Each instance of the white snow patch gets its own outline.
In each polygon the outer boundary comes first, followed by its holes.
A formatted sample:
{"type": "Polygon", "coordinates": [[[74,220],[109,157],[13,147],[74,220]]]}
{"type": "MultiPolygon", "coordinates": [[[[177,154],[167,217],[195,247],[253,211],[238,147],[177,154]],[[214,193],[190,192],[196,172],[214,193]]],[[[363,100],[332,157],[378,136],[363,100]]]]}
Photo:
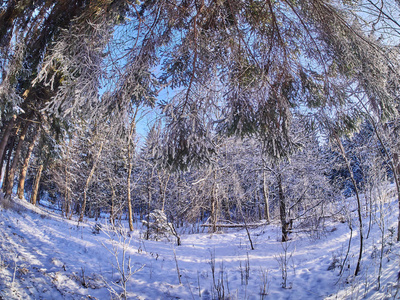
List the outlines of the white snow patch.
{"type": "MultiPolygon", "coordinates": [[[[373,226],[369,237],[366,241],[361,275],[353,277],[358,251],[357,227],[353,232],[352,245],[342,277],[338,277],[339,269],[338,265],[346,253],[350,235],[349,225],[332,221],[324,237],[312,240],[307,234],[293,234],[291,241],[286,244],[279,243],[279,225],[267,225],[250,230],[256,250],[251,251],[245,230],[231,230],[218,234],[199,233],[182,235],[182,246],[178,246],[172,241],[150,241],[142,239],[143,233],[140,225],[127,237],[125,258],[123,262],[121,235],[109,231],[100,231],[100,235],[91,233],[95,222],[91,220],[80,223],[62,218],[59,212],[34,206],[15,197],[13,207],[7,210],[0,209],[0,299],[111,299],[113,289],[117,294],[122,293],[120,275],[117,269],[124,262],[126,268],[130,259],[132,275],[127,281],[127,291],[129,299],[215,299],[222,296],[228,299],[384,299],[400,296],[398,278],[400,250],[391,233],[387,229],[381,288],[377,290],[377,277],[379,265],[380,233],[378,226],[373,226]],[[282,264],[286,248],[287,276],[286,288],[282,288],[282,264]]],[[[396,228],[397,216],[397,202],[393,200],[386,228],[396,228]]],[[[103,230],[108,227],[103,221],[103,230]]]]}

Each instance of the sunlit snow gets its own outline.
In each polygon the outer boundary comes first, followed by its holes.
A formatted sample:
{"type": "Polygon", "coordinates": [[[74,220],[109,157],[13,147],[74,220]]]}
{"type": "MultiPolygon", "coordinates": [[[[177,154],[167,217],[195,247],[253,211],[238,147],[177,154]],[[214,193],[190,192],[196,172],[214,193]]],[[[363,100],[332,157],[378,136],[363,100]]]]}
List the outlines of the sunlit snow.
{"type": "MultiPolygon", "coordinates": [[[[381,289],[377,291],[377,280],[381,234],[379,227],[375,223],[366,244],[362,264],[362,272],[358,277],[353,276],[358,250],[357,230],[354,228],[351,249],[342,276],[339,276],[340,264],[346,254],[350,232],[348,224],[332,219],[325,231],[316,236],[305,232],[292,234],[289,243],[281,243],[279,223],[264,225],[250,231],[256,249],[251,251],[245,229],[227,229],[220,233],[210,234],[200,228],[200,233],[189,233],[181,231],[182,246],[177,246],[174,236],[157,241],[145,240],[141,223],[135,223],[135,230],[126,239],[125,274],[132,273],[126,285],[128,299],[358,299],[392,299],[400,296],[398,278],[400,251],[391,227],[396,229],[397,203],[394,199],[387,207],[389,219],[386,225],[381,289]],[[282,276],[285,266],[287,271],[286,288],[282,287],[283,280],[282,276]],[[130,270],[128,264],[130,258],[130,270]]],[[[14,199],[9,209],[1,209],[0,231],[0,299],[114,299],[123,292],[121,276],[117,266],[123,262],[123,236],[127,229],[113,231],[105,220],[97,220],[102,225],[98,235],[94,229],[96,222],[89,218],[82,223],[62,218],[59,212],[41,207],[35,207],[23,200],[14,199]]]]}

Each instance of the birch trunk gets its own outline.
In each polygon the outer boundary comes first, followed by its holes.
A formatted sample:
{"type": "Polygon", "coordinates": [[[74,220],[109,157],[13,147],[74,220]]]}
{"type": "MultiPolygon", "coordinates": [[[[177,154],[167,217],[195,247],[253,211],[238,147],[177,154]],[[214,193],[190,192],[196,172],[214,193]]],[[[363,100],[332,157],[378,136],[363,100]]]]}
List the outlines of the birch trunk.
{"type": "Polygon", "coordinates": [[[289,228],[290,222],[287,221],[286,216],[286,201],[283,188],[282,179],[281,174],[278,174],[278,192],[279,198],[280,216],[281,224],[282,238],[282,242],[286,242],[289,240],[288,236],[289,232],[289,228]]]}
{"type": "MultiPolygon", "coordinates": [[[[132,163],[133,162],[129,161],[128,166],[127,186],[127,193],[128,211],[128,215],[129,221],[128,219],[129,227],[130,231],[133,231],[133,216],[131,198],[131,177],[132,167],[132,163]]],[[[129,153],[128,156],[130,156],[129,153]]]]}

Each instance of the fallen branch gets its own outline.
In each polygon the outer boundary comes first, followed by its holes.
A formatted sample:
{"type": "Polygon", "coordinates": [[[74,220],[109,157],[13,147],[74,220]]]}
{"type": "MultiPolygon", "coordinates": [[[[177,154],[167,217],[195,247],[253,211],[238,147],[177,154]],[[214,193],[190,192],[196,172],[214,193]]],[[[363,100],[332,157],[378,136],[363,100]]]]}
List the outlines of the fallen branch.
{"type": "MultiPolygon", "coordinates": [[[[255,223],[251,224],[217,224],[215,225],[216,227],[225,228],[245,228],[246,226],[248,227],[255,228],[260,226],[267,225],[267,223],[255,223]]],[[[214,225],[212,224],[202,224],[201,227],[213,227],[214,225]]]]}

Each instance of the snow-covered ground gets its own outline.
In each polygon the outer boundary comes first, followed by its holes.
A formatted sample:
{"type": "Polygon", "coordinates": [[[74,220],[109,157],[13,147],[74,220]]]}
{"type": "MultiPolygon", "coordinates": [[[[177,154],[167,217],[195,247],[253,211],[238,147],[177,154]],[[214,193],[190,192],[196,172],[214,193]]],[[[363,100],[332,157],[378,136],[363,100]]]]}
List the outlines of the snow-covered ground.
{"type": "MultiPolygon", "coordinates": [[[[256,249],[251,251],[245,230],[232,229],[216,234],[202,233],[181,235],[182,245],[177,246],[173,237],[159,241],[143,240],[143,227],[137,223],[130,239],[125,240],[125,260],[123,251],[124,235],[110,230],[103,219],[100,234],[93,234],[94,220],[88,220],[79,224],[74,220],[63,219],[58,212],[40,207],[34,207],[25,201],[14,199],[14,203],[7,209],[0,208],[0,299],[110,299],[123,292],[121,276],[118,265],[125,270],[128,299],[251,299],[392,299],[400,296],[397,278],[399,269],[400,251],[390,228],[396,228],[397,204],[395,200],[386,208],[388,212],[385,227],[383,269],[380,291],[377,290],[377,282],[381,244],[381,232],[376,220],[365,245],[361,275],[352,277],[356,263],[359,242],[355,222],[350,252],[342,276],[338,276],[341,262],[346,254],[350,235],[349,224],[333,221],[319,239],[313,238],[307,233],[291,234],[292,241],[283,244],[279,241],[280,231],[278,224],[266,225],[250,231],[256,249]],[[287,275],[286,289],[281,286],[286,269],[287,275]]],[[[368,218],[364,222],[367,230],[368,218]]]]}

